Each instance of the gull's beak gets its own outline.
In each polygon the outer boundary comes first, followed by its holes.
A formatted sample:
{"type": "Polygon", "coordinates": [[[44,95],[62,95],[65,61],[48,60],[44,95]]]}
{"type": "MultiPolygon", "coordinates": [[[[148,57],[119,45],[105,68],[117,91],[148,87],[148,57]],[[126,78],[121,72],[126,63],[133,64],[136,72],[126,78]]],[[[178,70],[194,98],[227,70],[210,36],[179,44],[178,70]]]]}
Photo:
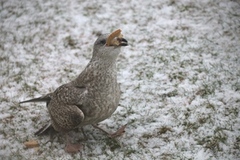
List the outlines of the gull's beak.
{"type": "Polygon", "coordinates": [[[127,40],[123,38],[123,35],[121,34],[121,30],[119,29],[111,33],[108,37],[106,42],[106,46],[127,46],[128,44],[127,40]]]}
{"type": "Polygon", "coordinates": [[[122,38],[117,38],[117,39],[120,44],[120,46],[128,46],[128,41],[126,39],[122,38]]]}

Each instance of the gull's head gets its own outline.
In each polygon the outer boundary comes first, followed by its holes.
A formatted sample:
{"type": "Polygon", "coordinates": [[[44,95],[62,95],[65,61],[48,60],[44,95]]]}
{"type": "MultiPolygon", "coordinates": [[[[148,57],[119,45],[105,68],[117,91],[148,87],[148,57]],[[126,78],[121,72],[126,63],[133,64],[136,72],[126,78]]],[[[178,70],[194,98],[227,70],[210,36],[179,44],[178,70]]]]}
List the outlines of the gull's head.
{"type": "Polygon", "coordinates": [[[96,41],[95,40],[93,51],[93,57],[96,57],[106,59],[116,59],[121,50],[121,47],[129,45],[126,39],[124,39],[120,29],[117,30],[109,34],[104,34],[100,35],[96,41]]]}

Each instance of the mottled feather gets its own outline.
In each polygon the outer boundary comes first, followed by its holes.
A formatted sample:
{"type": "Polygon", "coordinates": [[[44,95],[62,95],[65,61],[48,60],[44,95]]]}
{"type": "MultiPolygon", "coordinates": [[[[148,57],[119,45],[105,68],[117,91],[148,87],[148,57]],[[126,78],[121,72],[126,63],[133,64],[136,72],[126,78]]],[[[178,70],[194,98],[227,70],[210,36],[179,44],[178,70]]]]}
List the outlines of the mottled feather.
{"type": "Polygon", "coordinates": [[[92,58],[89,63],[86,67],[76,79],[69,83],[63,85],[58,88],[53,92],[41,97],[21,102],[19,103],[34,102],[46,102],[47,106],[51,119],[51,123],[45,126],[35,133],[36,135],[40,135],[45,132],[48,128],[53,127],[57,131],[65,133],[77,127],[86,125],[91,124],[95,124],[102,121],[111,116],[116,109],[118,105],[120,98],[120,87],[117,81],[117,77],[116,60],[120,52],[121,46],[127,46],[127,42],[124,38],[120,37],[116,37],[115,41],[120,41],[106,47],[106,41],[109,36],[113,36],[110,34],[103,34],[95,41],[94,45],[92,58]]]}

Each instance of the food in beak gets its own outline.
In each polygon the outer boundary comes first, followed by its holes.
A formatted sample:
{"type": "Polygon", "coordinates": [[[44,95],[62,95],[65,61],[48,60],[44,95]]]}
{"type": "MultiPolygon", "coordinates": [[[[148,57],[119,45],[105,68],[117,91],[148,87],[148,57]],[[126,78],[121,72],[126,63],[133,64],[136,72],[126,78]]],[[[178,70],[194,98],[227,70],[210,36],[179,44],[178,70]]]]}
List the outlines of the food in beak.
{"type": "Polygon", "coordinates": [[[116,30],[109,35],[106,42],[106,46],[127,46],[127,40],[123,38],[123,34],[122,36],[121,31],[119,28],[118,30],[116,30]]]}

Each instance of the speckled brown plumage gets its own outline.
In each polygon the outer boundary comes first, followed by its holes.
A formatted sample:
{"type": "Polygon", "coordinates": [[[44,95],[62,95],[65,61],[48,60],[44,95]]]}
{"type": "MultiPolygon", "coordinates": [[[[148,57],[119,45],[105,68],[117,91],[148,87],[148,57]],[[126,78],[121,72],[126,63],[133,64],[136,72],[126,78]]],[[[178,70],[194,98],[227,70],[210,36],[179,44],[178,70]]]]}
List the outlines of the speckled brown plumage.
{"type": "MultiPolygon", "coordinates": [[[[116,60],[120,52],[122,46],[127,46],[127,42],[124,38],[120,37],[116,37],[111,41],[116,41],[111,45],[106,45],[107,38],[114,34],[103,34],[95,41],[94,45],[92,58],[89,63],[79,76],[74,80],[69,83],[63,85],[58,88],[53,92],[41,97],[21,102],[19,103],[31,102],[35,102],[42,101],[47,102],[47,106],[51,119],[51,124],[44,127],[48,128],[51,126],[57,131],[64,133],[66,133],[77,127],[79,127],[90,124],[95,124],[102,121],[111,116],[116,109],[118,105],[120,98],[120,87],[117,81],[117,77],[116,60]]],[[[42,133],[46,129],[43,129],[36,134],[42,133]]]]}

